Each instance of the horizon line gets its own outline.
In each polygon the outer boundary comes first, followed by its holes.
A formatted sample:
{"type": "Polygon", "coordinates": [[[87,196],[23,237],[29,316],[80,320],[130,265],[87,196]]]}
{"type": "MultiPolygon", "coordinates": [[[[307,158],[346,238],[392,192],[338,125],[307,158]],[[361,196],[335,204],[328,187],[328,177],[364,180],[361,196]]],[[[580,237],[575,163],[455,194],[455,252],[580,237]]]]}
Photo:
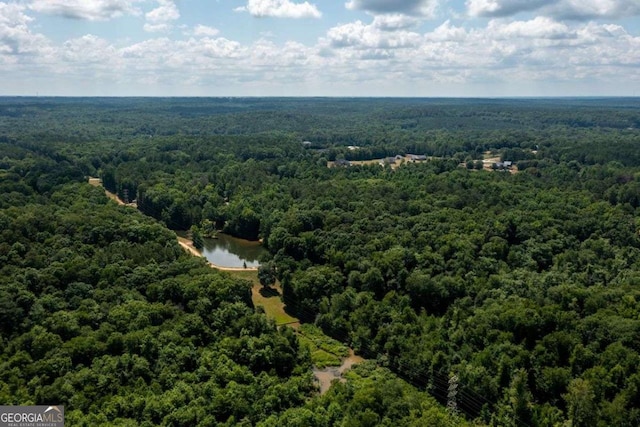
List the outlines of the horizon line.
{"type": "Polygon", "coordinates": [[[84,99],[91,98],[130,99],[134,98],[141,99],[247,99],[347,99],[478,99],[489,100],[512,99],[640,99],[640,95],[516,95],[494,96],[403,96],[377,95],[343,95],[339,96],[329,95],[308,95],[304,96],[290,95],[209,95],[205,96],[195,95],[4,95],[0,94],[0,99],[9,98],[43,99],[50,98],[67,98],[84,99]]]}

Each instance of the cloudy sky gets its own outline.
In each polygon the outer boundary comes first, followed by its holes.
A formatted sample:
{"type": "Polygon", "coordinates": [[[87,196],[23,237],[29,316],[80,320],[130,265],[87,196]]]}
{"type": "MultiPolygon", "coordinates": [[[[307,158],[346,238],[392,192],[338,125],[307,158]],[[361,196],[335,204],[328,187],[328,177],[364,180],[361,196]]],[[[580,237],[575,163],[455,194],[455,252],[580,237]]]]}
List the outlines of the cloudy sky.
{"type": "Polygon", "coordinates": [[[0,0],[0,95],[129,96],[503,96],[640,96],[640,0],[104,0],[0,0]]]}

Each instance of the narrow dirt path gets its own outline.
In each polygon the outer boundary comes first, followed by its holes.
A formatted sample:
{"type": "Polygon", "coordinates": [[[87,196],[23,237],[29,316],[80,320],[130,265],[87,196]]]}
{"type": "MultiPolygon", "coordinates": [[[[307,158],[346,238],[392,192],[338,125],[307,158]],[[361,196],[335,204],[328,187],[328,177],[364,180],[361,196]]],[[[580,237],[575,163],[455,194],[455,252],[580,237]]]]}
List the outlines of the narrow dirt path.
{"type": "MultiPolygon", "coordinates": [[[[127,206],[134,208],[138,208],[136,203],[126,203],[115,194],[105,189],[102,184],[102,180],[100,178],[90,177],[88,179],[89,184],[96,187],[100,187],[104,189],[105,193],[110,199],[115,201],[118,205],[127,206]]],[[[192,240],[177,236],[178,243],[188,252],[195,256],[202,257],[204,256],[193,246],[192,240]]],[[[213,268],[224,271],[257,271],[257,267],[249,267],[245,268],[241,267],[224,267],[208,262],[209,265],[213,268]]]]}
{"type": "Polygon", "coordinates": [[[88,181],[90,185],[97,187],[102,187],[104,190],[108,198],[115,201],[118,205],[125,206],[129,206],[134,208],[138,208],[136,203],[126,203],[115,194],[109,191],[103,187],[102,180],[99,178],[89,177],[88,181]]]}

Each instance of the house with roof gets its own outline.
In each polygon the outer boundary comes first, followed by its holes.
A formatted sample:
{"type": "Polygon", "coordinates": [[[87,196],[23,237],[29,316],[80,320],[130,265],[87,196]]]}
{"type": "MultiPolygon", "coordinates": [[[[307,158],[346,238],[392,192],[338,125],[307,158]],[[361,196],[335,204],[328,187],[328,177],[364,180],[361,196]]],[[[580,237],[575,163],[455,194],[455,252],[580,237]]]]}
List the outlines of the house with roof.
{"type": "Polygon", "coordinates": [[[421,161],[426,161],[428,156],[424,155],[409,154],[409,157],[410,161],[414,162],[421,161]]]}
{"type": "Polygon", "coordinates": [[[387,157],[380,160],[380,164],[381,166],[390,165],[395,165],[396,163],[396,157],[387,157]]]}
{"type": "Polygon", "coordinates": [[[504,161],[502,162],[498,162],[493,164],[492,167],[495,170],[510,170],[513,166],[513,162],[511,161],[504,161]]]}
{"type": "Polygon", "coordinates": [[[338,159],[334,161],[334,167],[347,167],[351,166],[351,162],[347,160],[343,159],[338,159]]]}

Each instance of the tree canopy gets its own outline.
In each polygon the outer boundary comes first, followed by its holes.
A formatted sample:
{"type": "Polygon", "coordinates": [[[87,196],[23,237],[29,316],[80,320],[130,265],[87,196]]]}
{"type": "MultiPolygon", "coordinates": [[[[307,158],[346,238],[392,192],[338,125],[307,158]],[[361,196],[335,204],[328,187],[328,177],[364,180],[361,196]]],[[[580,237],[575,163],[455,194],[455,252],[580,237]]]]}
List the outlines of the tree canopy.
{"type": "Polygon", "coordinates": [[[0,395],[6,403],[60,401],[72,408],[68,416],[79,425],[107,425],[115,419],[123,425],[382,425],[449,425],[455,417],[436,403],[447,404],[452,374],[459,379],[457,422],[490,425],[639,425],[640,272],[640,101],[633,99],[495,100],[347,99],[0,99],[0,337],[2,341],[0,395]],[[265,284],[279,279],[288,311],[371,360],[320,397],[315,390],[308,355],[291,329],[279,329],[252,306],[248,284],[212,270],[183,253],[169,230],[215,230],[262,242],[270,253],[261,270],[265,284]],[[100,190],[82,183],[87,176],[101,176],[106,189],[135,197],[139,212],[109,203],[100,190]],[[343,166],[328,167],[335,159],[345,159],[343,166]],[[394,157],[394,164],[377,164],[385,157],[394,157]]]}

